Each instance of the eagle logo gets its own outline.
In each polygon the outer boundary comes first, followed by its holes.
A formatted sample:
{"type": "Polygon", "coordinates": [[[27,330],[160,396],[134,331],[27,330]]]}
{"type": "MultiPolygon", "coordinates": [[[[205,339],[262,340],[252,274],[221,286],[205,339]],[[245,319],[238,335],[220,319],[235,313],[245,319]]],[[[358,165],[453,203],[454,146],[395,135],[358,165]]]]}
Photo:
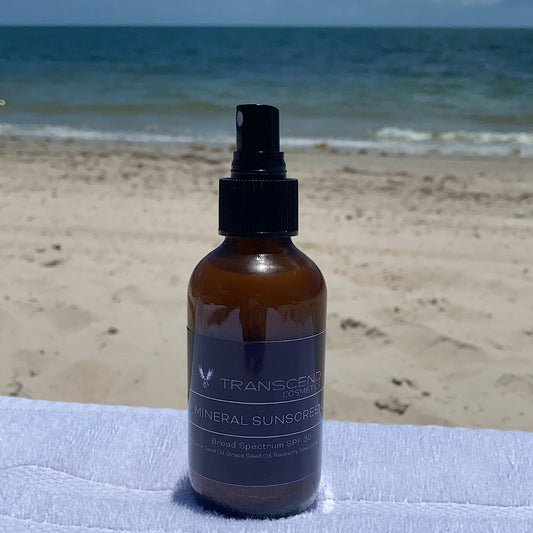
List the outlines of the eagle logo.
{"type": "Polygon", "coordinates": [[[206,374],[200,364],[199,369],[199,374],[203,381],[203,387],[206,388],[211,384],[209,383],[212,378],[214,374],[214,370],[210,367],[206,374]]]}

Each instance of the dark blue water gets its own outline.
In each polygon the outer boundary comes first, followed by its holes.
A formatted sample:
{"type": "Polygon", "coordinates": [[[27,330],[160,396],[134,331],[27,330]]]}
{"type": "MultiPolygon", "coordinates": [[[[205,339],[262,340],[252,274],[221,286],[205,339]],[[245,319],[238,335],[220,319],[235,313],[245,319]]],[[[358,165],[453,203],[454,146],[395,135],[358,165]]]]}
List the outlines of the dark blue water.
{"type": "Polygon", "coordinates": [[[414,152],[513,153],[533,157],[533,30],[458,29],[238,28],[22,28],[0,27],[0,134],[187,142],[232,142],[234,105],[255,102],[274,104],[281,109],[284,144],[309,146],[324,140],[332,146],[414,152]]]}

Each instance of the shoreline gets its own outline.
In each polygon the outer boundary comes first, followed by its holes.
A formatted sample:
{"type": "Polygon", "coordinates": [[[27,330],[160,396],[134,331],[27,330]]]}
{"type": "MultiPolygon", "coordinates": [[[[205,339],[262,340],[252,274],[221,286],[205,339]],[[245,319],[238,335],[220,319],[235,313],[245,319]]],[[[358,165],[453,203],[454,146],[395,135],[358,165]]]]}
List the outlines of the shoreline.
{"type": "MultiPolygon", "coordinates": [[[[314,258],[324,273],[329,287],[328,342],[326,357],[326,417],[367,422],[430,424],[533,430],[533,363],[529,354],[533,336],[533,254],[533,186],[530,159],[513,156],[396,155],[320,148],[284,150],[289,176],[300,179],[300,234],[294,242],[314,258]]],[[[229,175],[231,152],[229,147],[18,138],[0,137],[0,211],[2,275],[0,282],[0,331],[2,342],[0,393],[46,399],[184,408],[186,404],[185,297],[187,280],[195,264],[221,240],[216,231],[218,178],[229,175]]]]}
{"type": "MultiPolygon", "coordinates": [[[[298,172],[300,165],[306,172],[315,167],[315,160],[323,157],[328,160],[341,162],[343,158],[349,158],[351,163],[355,159],[363,172],[366,166],[372,171],[393,173],[418,170],[444,172],[451,163],[454,168],[449,170],[470,171],[473,163],[481,176],[500,170],[499,165],[505,165],[505,173],[514,173],[521,179],[527,178],[529,167],[533,162],[533,158],[522,156],[516,153],[504,155],[452,154],[437,152],[420,153],[390,152],[382,150],[352,149],[338,149],[323,142],[317,142],[314,146],[304,147],[283,147],[288,169],[288,175],[296,174],[290,168],[290,157],[295,155],[298,172]],[[310,157],[308,166],[302,156],[310,157]],[[494,169],[494,164],[499,166],[494,169]]],[[[0,134],[0,149],[4,152],[11,149],[37,151],[43,150],[48,153],[61,152],[65,149],[71,152],[90,152],[95,154],[125,152],[155,156],[175,156],[180,157],[184,155],[216,154],[227,167],[226,174],[230,172],[231,156],[236,146],[230,143],[180,142],[161,142],[118,140],[57,139],[50,137],[26,137],[0,134]]]]}
{"type": "MultiPolygon", "coordinates": [[[[533,161],[533,152],[526,147],[517,147],[505,146],[509,140],[503,144],[496,144],[491,147],[473,142],[467,143],[461,148],[453,148],[449,145],[430,145],[432,132],[425,132],[384,127],[383,131],[387,130],[403,132],[407,135],[430,135],[426,143],[417,144],[407,139],[397,138],[395,147],[388,145],[385,140],[372,139],[319,138],[281,137],[281,143],[286,152],[315,152],[345,155],[354,154],[361,156],[372,155],[382,157],[432,157],[479,159],[512,159],[516,158],[527,161],[533,161]]],[[[187,136],[120,131],[88,131],[72,129],[72,135],[55,136],[45,133],[18,133],[0,132],[0,141],[47,143],[55,143],[69,145],[85,145],[94,147],[110,145],[136,147],[140,149],[144,147],[153,150],[160,148],[165,152],[173,151],[177,147],[205,150],[231,150],[235,140],[231,138],[224,140],[191,135],[187,136]],[[100,138],[84,138],[75,134],[93,134],[108,135],[110,139],[100,138]],[[146,137],[140,141],[139,137],[146,137]]],[[[486,136],[498,138],[532,136],[524,132],[502,132],[480,131],[476,132],[458,131],[443,133],[465,136],[486,136]]],[[[64,126],[42,126],[46,128],[69,129],[64,126]]],[[[388,142],[394,144],[392,137],[388,142]]]]}

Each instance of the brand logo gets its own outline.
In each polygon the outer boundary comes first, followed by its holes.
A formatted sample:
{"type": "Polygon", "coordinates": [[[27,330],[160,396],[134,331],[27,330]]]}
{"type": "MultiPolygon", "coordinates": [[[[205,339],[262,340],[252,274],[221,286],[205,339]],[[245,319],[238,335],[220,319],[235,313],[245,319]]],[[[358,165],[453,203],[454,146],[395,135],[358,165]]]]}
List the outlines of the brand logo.
{"type": "Polygon", "coordinates": [[[200,364],[199,369],[199,374],[203,381],[203,387],[206,388],[210,385],[210,381],[212,378],[214,374],[214,369],[211,368],[210,367],[206,374],[200,364]]]}

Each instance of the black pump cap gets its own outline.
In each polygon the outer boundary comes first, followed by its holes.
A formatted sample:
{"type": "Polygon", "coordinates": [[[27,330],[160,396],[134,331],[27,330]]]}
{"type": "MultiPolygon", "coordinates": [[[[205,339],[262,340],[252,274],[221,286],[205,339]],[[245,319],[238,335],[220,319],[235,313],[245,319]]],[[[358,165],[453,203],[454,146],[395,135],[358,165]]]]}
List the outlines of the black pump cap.
{"type": "Polygon", "coordinates": [[[280,237],[296,235],[298,231],[298,190],[297,180],[286,178],[286,168],[279,140],[279,110],[272,106],[255,104],[237,105],[236,116],[237,148],[235,152],[231,170],[231,178],[222,178],[219,183],[219,233],[226,236],[245,237],[257,237],[261,236],[280,237]]]}
{"type": "Polygon", "coordinates": [[[237,105],[236,116],[236,135],[237,147],[232,165],[232,177],[258,173],[273,175],[285,176],[286,168],[283,154],[280,150],[279,119],[279,110],[272,106],[255,104],[237,105]]]}

